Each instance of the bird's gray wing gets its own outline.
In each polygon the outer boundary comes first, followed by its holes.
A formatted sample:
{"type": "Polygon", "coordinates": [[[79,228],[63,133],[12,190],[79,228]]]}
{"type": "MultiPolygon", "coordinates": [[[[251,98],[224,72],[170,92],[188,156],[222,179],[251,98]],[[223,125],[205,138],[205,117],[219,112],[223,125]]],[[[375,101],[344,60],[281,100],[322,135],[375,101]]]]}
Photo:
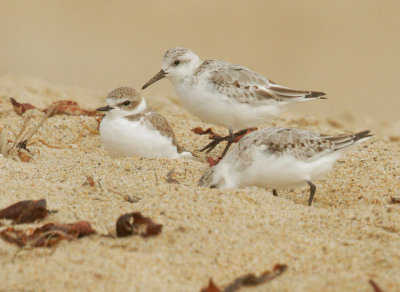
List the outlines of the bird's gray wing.
{"type": "Polygon", "coordinates": [[[240,103],[255,103],[288,101],[292,101],[310,98],[316,98],[325,95],[324,93],[291,89],[283,86],[278,85],[272,82],[265,77],[243,66],[237,65],[222,61],[214,60],[207,60],[199,67],[195,74],[207,74],[209,82],[214,86],[215,90],[240,103]]]}
{"type": "Polygon", "coordinates": [[[239,152],[244,152],[251,147],[263,147],[264,151],[269,154],[278,156],[289,155],[304,161],[318,157],[323,154],[332,153],[335,149],[335,142],[331,139],[327,139],[323,137],[318,133],[300,129],[284,128],[271,128],[267,129],[258,130],[244,137],[239,144],[239,152]]]}
{"type": "Polygon", "coordinates": [[[165,117],[160,114],[156,112],[147,112],[143,114],[140,114],[132,115],[125,117],[129,120],[133,121],[137,120],[141,120],[157,131],[162,135],[166,137],[171,139],[173,145],[177,147],[178,153],[181,153],[183,150],[179,145],[176,138],[175,134],[165,117]]]}
{"type": "Polygon", "coordinates": [[[258,130],[244,137],[239,144],[239,152],[244,152],[251,147],[257,146],[262,146],[268,154],[272,154],[277,156],[290,155],[304,161],[320,157],[341,149],[351,146],[359,140],[367,138],[371,136],[369,130],[360,132],[355,134],[344,134],[329,136],[314,132],[300,129],[286,128],[271,128],[267,129],[258,130]]]}

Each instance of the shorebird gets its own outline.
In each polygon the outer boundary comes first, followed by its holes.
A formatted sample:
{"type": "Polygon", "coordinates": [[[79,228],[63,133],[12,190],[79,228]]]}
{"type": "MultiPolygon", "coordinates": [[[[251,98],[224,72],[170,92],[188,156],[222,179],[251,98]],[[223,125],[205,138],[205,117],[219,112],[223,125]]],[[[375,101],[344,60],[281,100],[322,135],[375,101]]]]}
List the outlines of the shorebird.
{"type": "Polygon", "coordinates": [[[334,163],[350,145],[364,141],[370,137],[369,130],[353,134],[347,134],[328,136],[306,130],[286,128],[270,128],[255,131],[243,137],[235,147],[216,165],[208,169],[200,179],[199,186],[214,188],[233,188],[249,186],[254,186],[273,189],[273,195],[278,196],[277,189],[294,188],[307,183],[310,187],[310,195],[307,205],[311,206],[316,189],[313,181],[317,180],[330,171],[334,163]]]}
{"type": "Polygon", "coordinates": [[[234,130],[239,130],[250,127],[255,127],[281,114],[290,105],[304,101],[323,98],[324,92],[296,90],[276,84],[265,77],[245,67],[218,60],[201,60],[199,56],[189,49],[177,47],[168,50],[163,57],[162,70],[147,82],[142,88],[143,90],[155,82],[165,77],[171,81],[184,107],[204,121],[223,126],[229,129],[229,136],[217,138],[201,150],[209,152],[220,142],[224,140],[228,141],[222,156],[226,154],[227,150],[234,141],[234,130]]]}
{"type": "Polygon", "coordinates": [[[148,107],[144,98],[134,89],[127,87],[121,87],[115,89],[109,93],[106,99],[108,105],[97,109],[97,111],[107,112],[100,125],[100,134],[102,142],[106,150],[114,157],[134,156],[139,156],[151,158],[154,157],[177,158],[183,157],[185,158],[192,157],[191,153],[183,151],[177,142],[176,138],[172,129],[165,118],[158,113],[153,111],[148,107]]]}

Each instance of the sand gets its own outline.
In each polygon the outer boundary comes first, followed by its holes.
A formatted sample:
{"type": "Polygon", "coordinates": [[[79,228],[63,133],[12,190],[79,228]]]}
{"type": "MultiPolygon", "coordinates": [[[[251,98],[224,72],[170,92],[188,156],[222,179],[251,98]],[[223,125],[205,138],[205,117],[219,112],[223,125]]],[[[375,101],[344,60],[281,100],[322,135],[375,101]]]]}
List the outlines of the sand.
{"type": "MultiPolygon", "coordinates": [[[[373,279],[386,291],[400,290],[400,205],[390,204],[390,197],[400,197],[400,122],[394,122],[385,126],[350,115],[337,120],[308,117],[292,117],[289,112],[269,125],[298,127],[330,133],[336,133],[362,130],[372,125],[376,136],[363,144],[354,147],[335,164],[334,168],[323,180],[315,182],[317,191],[312,208],[307,206],[308,188],[282,191],[278,198],[273,197],[270,190],[252,188],[225,190],[199,188],[196,183],[208,166],[204,154],[195,151],[208,142],[207,137],[199,137],[189,130],[195,126],[208,127],[213,125],[204,123],[180,107],[178,98],[161,96],[148,96],[148,102],[169,120],[182,146],[198,154],[196,160],[147,159],[136,157],[112,159],[103,148],[99,136],[84,129],[84,134],[75,144],[71,144],[85,125],[94,129],[97,123],[93,117],[60,115],[49,118],[35,136],[52,145],[68,145],[63,149],[52,149],[38,142],[28,147],[34,155],[30,162],[21,162],[18,156],[0,157],[0,209],[20,200],[46,198],[49,209],[59,210],[38,223],[20,225],[16,228],[36,227],[51,222],[69,223],[80,220],[89,220],[99,234],[115,233],[115,222],[120,215],[129,212],[138,211],[164,225],[161,235],[151,238],[132,237],[124,238],[108,238],[95,235],[74,241],[64,241],[51,248],[21,249],[0,239],[0,291],[163,291],[198,291],[207,284],[210,278],[223,287],[237,277],[247,273],[259,274],[279,263],[288,265],[287,271],[280,277],[259,287],[242,289],[252,291],[373,291],[367,280],[373,279]],[[172,168],[178,184],[167,183],[165,177],[172,168]],[[125,194],[140,197],[138,203],[130,203],[124,200],[125,194]],[[86,176],[92,176],[95,182],[94,188],[87,184],[86,176]]],[[[52,85],[30,78],[2,76],[0,80],[0,128],[10,124],[10,140],[14,139],[26,117],[32,116],[30,126],[34,126],[45,115],[37,110],[29,111],[19,117],[10,106],[9,96],[43,107],[58,99],[78,100],[82,106],[93,109],[104,104],[104,93],[52,85]]],[[[10,225],[10,221],[0,220],[0,230],[10,225]]],[[[215,158],[221,150],[222,146],[211,153],[215,158]]],[[[217,131],[224,132],[223,128],[213,127],[217,131]]]]}

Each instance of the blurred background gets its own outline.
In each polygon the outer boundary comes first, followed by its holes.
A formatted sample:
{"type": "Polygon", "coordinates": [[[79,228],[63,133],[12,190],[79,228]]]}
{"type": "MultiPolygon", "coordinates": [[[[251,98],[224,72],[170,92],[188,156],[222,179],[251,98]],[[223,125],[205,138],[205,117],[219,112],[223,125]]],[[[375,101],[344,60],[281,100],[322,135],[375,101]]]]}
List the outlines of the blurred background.
{"type": "MultiPolygon", "coordinates": [[[[290,112],[321,116],[336,116],[348,112],[387,121],[399,118],[400,102],[398,95],[398,82],[400,74],[400,1],[341,0],[337,1],[273,1],[233,0],[217,1],[213,0],[191,1],[169,0],[142,1],[64,0],[9,1],[0,0],[0,75],[9,74],[34,76],[52,83],[101,90],[105,93],[120,85],[132,86],[138,89],[160,69],[163,54],[169,47],[182,46],[190,48],[204,59],[221,59],[246,66],[282,85],[298,89],[325,91],[328,95],[328,101],[316,101],[296,106],[290,112]]],[[[158,94],[176,95],[169,81],[164,80],[155,84],[145,91],[147,96],[158,94]]]]}

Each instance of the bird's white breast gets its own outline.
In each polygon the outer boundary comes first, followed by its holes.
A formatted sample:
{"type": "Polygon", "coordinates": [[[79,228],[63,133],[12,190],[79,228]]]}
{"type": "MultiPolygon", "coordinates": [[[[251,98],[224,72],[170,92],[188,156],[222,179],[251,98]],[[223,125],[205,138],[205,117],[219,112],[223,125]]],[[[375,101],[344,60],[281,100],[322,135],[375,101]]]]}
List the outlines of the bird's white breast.
{"type": "Polygon", "coordinates": [[[254,146],[249,164],[245,167],[240,163],[240,159],[234,156],[228,156],[226,161],[222,161],[220,166],[226,178],[228,187],[237,187],[256,186],[264,188],[271,188],[275,189],[297,187],[302,185],[308,181],[313,181],[318,179],[330,171],[335,161],[340,157],[341,153],[337,151],[315,159],[306,161],[300,160],[291,155],[283,155],[279,156],[266,154],[260,146],[257,150],[254,146]]]}
{"type": "Polygon", "coordinates": [[[107,115],[102,121],[100,125],[100,134],[102,142],[105,148],[113,157],[134,156],[149,157],[147,158],[156,157],[177,158],[179,155],[176,146],[172,144],[172,139],[162,135],[157,131],[149,127],[141,121],[130,121],[124,118],[109,118],[107,115]]]}
{"type": "Polygon", "coordinates": [[[212,85],[206,82],[191,83],[179,82],[175,82],[174,85],[176,91],[181,100],[183,106],[193,114],[205,121],[208,122],[237,130],[260,125],[279,115],[286,108],[286,103],[255,104],[247,103],[240,103],[215,90],[212,85]]]}

